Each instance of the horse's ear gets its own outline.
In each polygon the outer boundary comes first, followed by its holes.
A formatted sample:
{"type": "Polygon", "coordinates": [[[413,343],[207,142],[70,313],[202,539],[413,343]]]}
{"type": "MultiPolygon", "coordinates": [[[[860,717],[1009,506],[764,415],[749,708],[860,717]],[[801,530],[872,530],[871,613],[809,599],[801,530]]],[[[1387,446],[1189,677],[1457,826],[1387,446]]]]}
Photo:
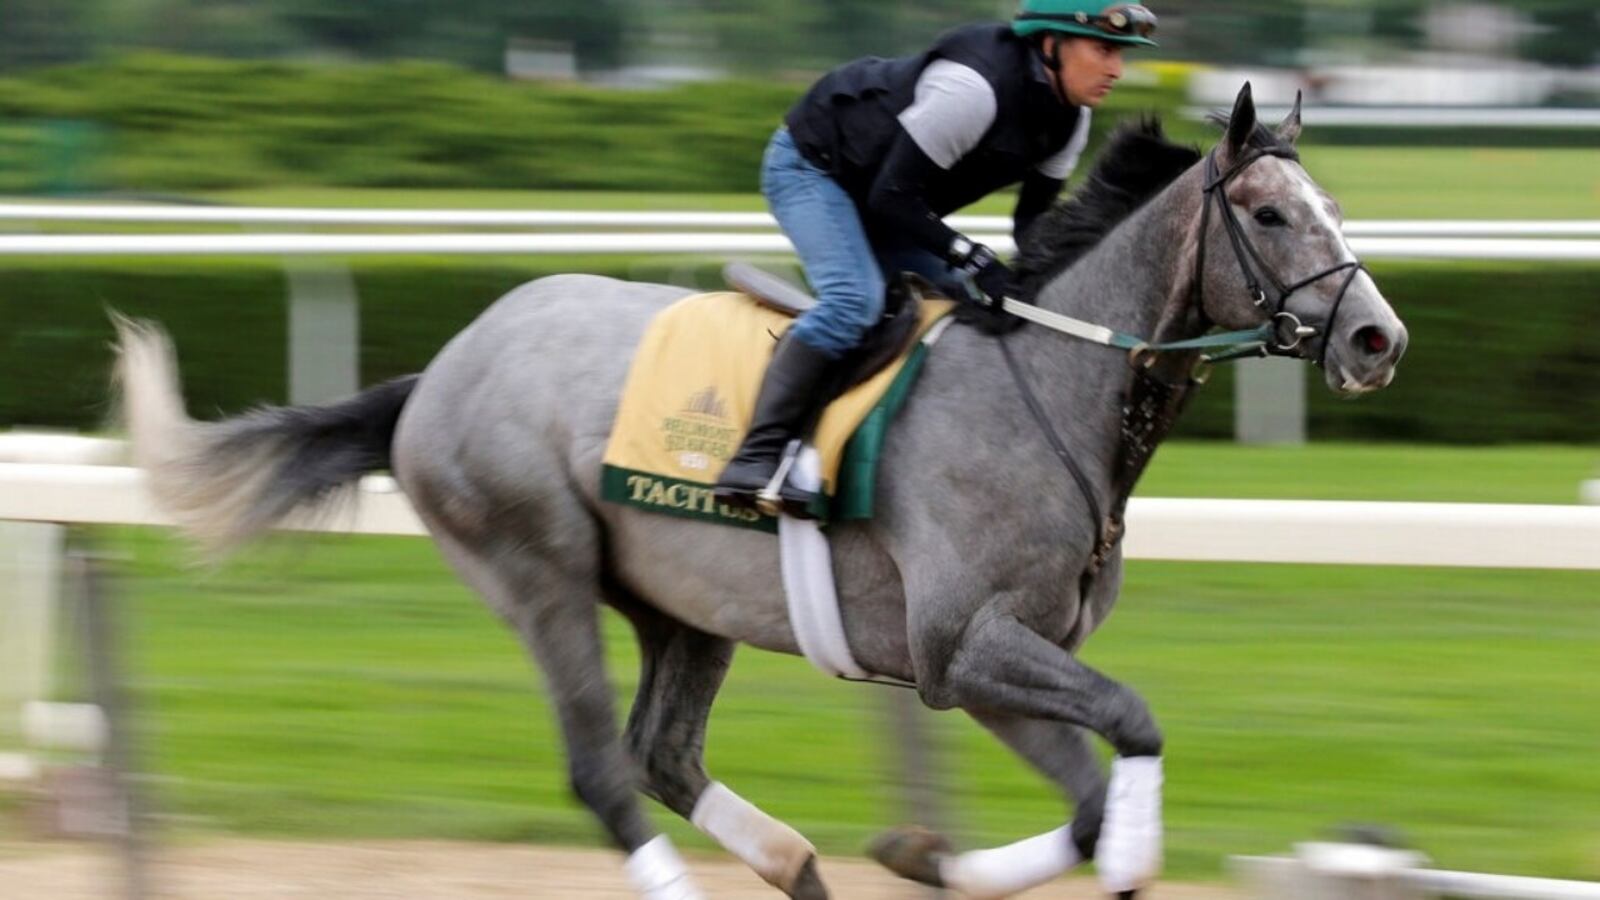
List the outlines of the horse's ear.
{"type": "Polygon", "coordinates": [[[1300,135],[1302,128],[1301,118],[1302,100],[1302,93],[1298,90],[1293,107],[1277,130],[1278,136],[1284,141],[1290,144],[1294,144],[1300,135]]]}
{"type": "Polygon", "coordinates": [[[1248,80],[1240,90],[1231,113],[1225,141],[1230,157],[1236,157],[1247,145],[1256,127],[1257,121],[1251,86],[1248,80]]]}

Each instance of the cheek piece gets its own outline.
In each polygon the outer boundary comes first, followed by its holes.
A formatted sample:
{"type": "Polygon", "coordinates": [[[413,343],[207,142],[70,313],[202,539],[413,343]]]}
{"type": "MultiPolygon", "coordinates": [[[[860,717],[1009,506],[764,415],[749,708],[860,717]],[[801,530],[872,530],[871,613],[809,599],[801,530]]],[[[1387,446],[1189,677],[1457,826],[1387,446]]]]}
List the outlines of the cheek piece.
{"type": "Polygon", "coordinates": [[[1284,152],[1260,151],[1247,156],[1224,173],[1220,173],[1214,150],[1206,159],[1207,182],[1204,189],[1207,197],[1202,209],[1201,239],[1195,284],[1198,302],[1203,286],[1205,236],[1214,199],[1254,305],[1271,313],[1274,339],[1264,349],[1271,355],[1306,358],[1305,338],[1324,337],[1315,364],[1323,366],[1338,312],[1357,274],[1367,269],[1358,259],[1336,264],[1290,284],[1285,284],[1264,261],[1239,222],[1226,198],[1224,189],[1227,183],[1254,162],[1268,155],[1289,158],[1284,152]],[[1338,272],[1346,272],[1326,321],[1322,327],[1309,326],[1285,308],[1289,298],[1295,292],[1338,272]],[[1272,297],[1262,285],[1258,271],[1272,289],[1272,297]]]}

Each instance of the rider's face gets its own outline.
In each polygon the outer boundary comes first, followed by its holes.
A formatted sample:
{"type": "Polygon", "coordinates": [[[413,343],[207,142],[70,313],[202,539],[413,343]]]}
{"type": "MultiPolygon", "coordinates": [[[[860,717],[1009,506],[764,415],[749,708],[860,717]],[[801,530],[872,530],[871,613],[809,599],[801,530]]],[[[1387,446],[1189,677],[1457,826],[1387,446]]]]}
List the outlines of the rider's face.
{"type": "Polygon", "coordinates": [[[1123,72],[1123,47],[1117,44],[1092,38],[1053,38],[1060,42],[1060,55],[1061,65],[1058,77],[1064,85],[1062,92],[1071,105],[1095,108],[1103,101],[1123,72]]]}

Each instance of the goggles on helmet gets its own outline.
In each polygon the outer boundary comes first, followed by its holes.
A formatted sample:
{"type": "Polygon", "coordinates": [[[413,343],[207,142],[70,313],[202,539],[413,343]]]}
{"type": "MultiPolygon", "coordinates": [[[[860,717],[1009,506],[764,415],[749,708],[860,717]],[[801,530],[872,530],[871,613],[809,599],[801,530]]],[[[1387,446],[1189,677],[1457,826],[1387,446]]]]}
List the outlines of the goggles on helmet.
{"type": "Polygon", "coordinates": [[[1083,12],[1063,13],[1024,12],[1017,17],[1017,21],[1044,21],[1085,26],[1112,36],[1121,37],[1135,37],[1149,39],[1156,29],[1158,20],[1155,14],[1143,5],[1125,4],[1108,7],[1097,14],[1083,12]]]}

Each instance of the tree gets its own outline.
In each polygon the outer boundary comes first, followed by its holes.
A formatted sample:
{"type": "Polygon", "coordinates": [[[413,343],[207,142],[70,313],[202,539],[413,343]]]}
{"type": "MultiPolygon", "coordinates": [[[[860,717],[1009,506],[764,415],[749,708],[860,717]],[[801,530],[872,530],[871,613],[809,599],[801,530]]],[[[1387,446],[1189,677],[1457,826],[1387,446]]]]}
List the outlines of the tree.
{"type": "Polygon", "coordinates": [[[90,35],[85,18],[93,0],[0,0],[0,68],[10,69],[71,61],[83,58],[90,51],[90,35]]]}
{"type": "Polygon", "coordinates": [[[1600,9],[1590,0],[1575,3],[1568,0],[1536,0],[1526,3],[1537,29],[1522,41],[1522,52],[1527,58],[1550,65],[1584,67],[1600,63],[1600,9]]]}
{"type": "Polygon", "coordinates": [[[629,0],[544,0],[536,4],[514,4],[501,20],[503,31],[516,36],[553,40],[572,44],[580,70],[603,70],[617,67],[624,62],[627,36],[637,30],[630,15],[638,8],[629,0]]]}

